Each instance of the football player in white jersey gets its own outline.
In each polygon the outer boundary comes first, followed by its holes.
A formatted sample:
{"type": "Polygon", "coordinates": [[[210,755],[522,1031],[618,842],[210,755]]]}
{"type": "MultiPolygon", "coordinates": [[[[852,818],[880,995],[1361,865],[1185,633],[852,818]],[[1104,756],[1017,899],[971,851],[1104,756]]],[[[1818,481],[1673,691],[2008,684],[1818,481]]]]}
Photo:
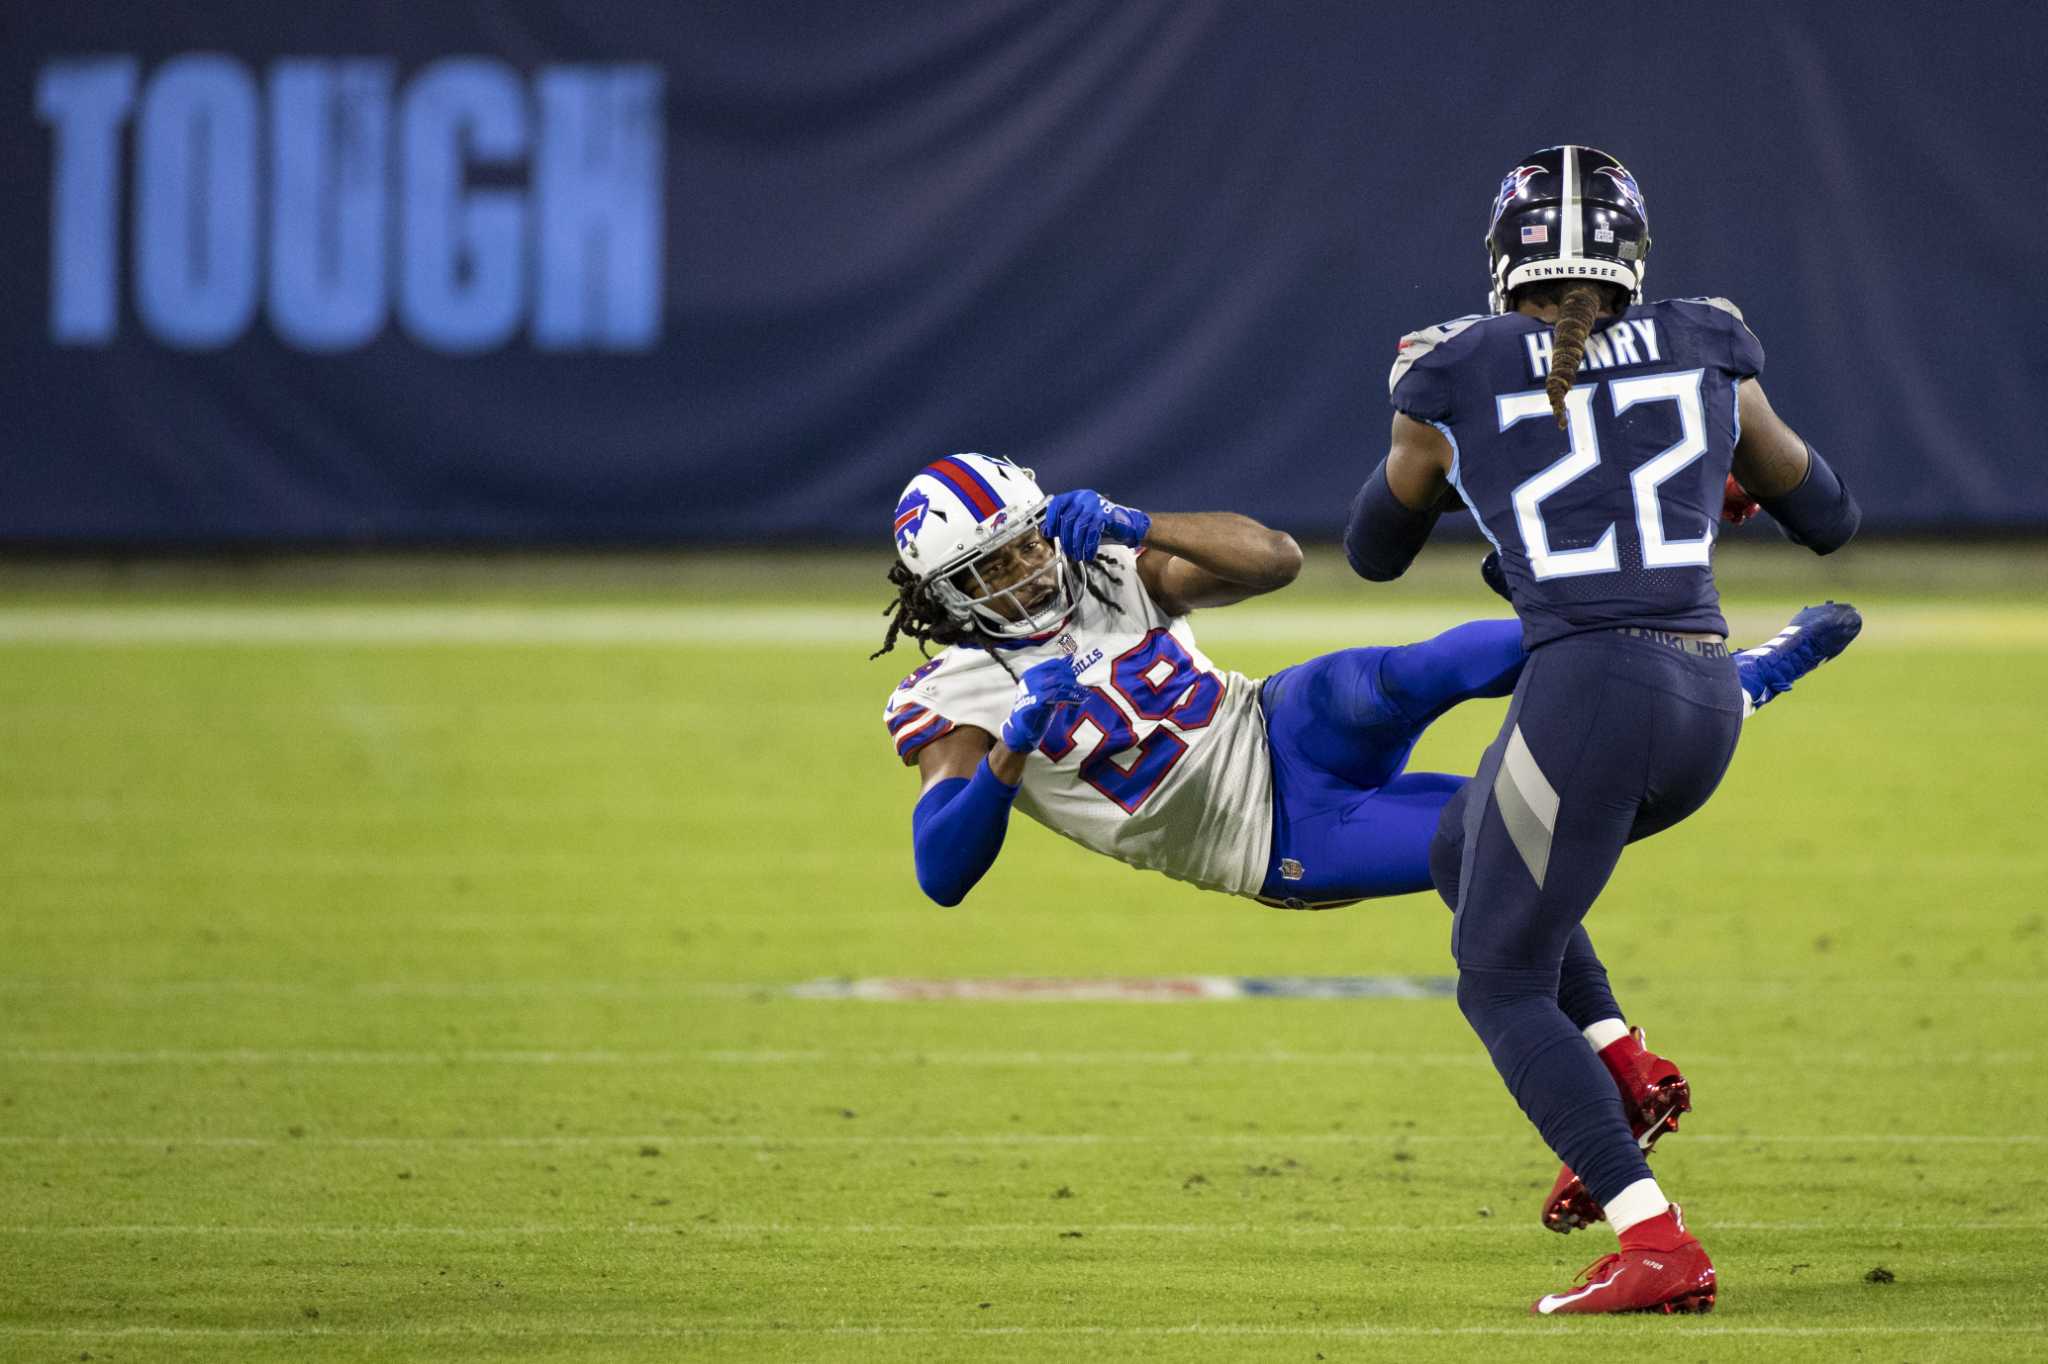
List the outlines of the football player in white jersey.
{"type": "MultiPolygon", "coordinates": [[[[1525,662],[1518,621],[1473,621],[1416,644],[1342,649],[1256,680],[1216,667],[1199,649],[1186,616],[1282,588],[1296,577],[1302,557],[1292,538],[1235,513],[1147,514],[1083,489],[1046,497],[1029,470],[979,453],[935,460],[913,478],[896,506],[893,617],[878,657],[903,635],[944,649],[901,681],[883,715],[901,761],[918,766],[923,785],[912,818],[918,884],[938,904],[957,905],[996,861],[1013,804],[1048,827],[1098,852],[1205,887],[1299,909],[1432,889],[1429,849],[1441,811],[1467,778],[1403,770],[1410,750],[1427,724],[1464,699],[1507,696],[1525,662]]],[[[1744,692],[1759,706],[1828,656],[1794,633],[1742,658],[1744,692]]]]}

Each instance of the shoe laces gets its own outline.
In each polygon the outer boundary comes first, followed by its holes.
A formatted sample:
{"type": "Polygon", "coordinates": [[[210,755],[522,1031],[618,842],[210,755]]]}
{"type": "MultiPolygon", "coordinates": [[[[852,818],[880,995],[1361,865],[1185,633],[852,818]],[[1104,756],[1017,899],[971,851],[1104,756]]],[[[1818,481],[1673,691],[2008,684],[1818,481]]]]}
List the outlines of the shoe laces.
{"type": "Polygon", "coordinates": [[[1611,1266],[1618,1266],[1624,1257],[1618,1252],[1611,1252],[1586,1267],[1574,1279],[1573,1283],[1593,1283],[1601,1280],[1601,1272],[1611,1266]]]}

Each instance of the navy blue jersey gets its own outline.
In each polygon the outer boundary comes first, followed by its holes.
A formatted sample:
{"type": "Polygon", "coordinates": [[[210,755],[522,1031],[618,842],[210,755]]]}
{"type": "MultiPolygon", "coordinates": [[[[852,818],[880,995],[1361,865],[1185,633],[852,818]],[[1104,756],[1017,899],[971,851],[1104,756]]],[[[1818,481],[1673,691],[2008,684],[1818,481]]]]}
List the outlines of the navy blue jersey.
{"type": "Polygon", "coordinates": [[[1560,430],[1545,393],[1554,329],[1521,313],[1462,318],[1405,337],[1390,380],[1393,406],[1410,417],[1436,425],[1452,442],[1455,454],[1450,479],[1499,553],[1528,648],[1583,631],[1627,626],[1726,634],[1710,561],[1739,424],[1736,387],[1762,370],[1763,351],[1733,305],[1718,298],[1636,304],[1595,324],[1567,406],[1568,430],[1560,430]]]}

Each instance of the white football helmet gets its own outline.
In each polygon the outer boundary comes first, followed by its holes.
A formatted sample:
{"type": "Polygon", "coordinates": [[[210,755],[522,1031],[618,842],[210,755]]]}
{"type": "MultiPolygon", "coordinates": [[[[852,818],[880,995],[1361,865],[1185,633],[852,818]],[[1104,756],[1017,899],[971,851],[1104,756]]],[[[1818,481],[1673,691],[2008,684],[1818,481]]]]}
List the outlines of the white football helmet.
{"type": "Polygon", "coordinates": [[[1048,499],[1029,471],[1006,459],[961,452],[930,463],[911,480],[896,505],[893,527],[898,556],[955,624],[1008,640],[1048,633],[1062,625],[1076,604],[1078,584],[1057,544],[1048,564],[1017,582],[996,586],[983,574],[983,566],[993,554],[1042,526],[1048,499]],[[1044,601],[1034,608],[1029,604],[1043,595],[1044,601]]]}

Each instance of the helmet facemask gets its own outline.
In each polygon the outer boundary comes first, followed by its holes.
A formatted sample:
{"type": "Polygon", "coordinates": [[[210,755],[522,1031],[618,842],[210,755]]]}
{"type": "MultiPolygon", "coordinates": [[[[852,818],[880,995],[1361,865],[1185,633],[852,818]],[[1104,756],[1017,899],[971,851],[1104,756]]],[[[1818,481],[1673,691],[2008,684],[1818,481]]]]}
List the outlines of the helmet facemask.
{"type": "Polygon", "coordinates": [[[928,576],[932,598],[956,624],[996,638],[1014,639],[1043,634],[1058,627],[1070,615],[1078,599],[1078,575],[1068,573],[1067,555],[1057,541],[1043,535],[1046,508],[1043,503],[1009,529],[928,576]],[[1044,563],[1012,581],[997,583],[988,571],[1015,546],[1035,534],[1048,546],[1044,563]],[[1034,609],[1032,601],[1043,598],[1034,609]]]}

